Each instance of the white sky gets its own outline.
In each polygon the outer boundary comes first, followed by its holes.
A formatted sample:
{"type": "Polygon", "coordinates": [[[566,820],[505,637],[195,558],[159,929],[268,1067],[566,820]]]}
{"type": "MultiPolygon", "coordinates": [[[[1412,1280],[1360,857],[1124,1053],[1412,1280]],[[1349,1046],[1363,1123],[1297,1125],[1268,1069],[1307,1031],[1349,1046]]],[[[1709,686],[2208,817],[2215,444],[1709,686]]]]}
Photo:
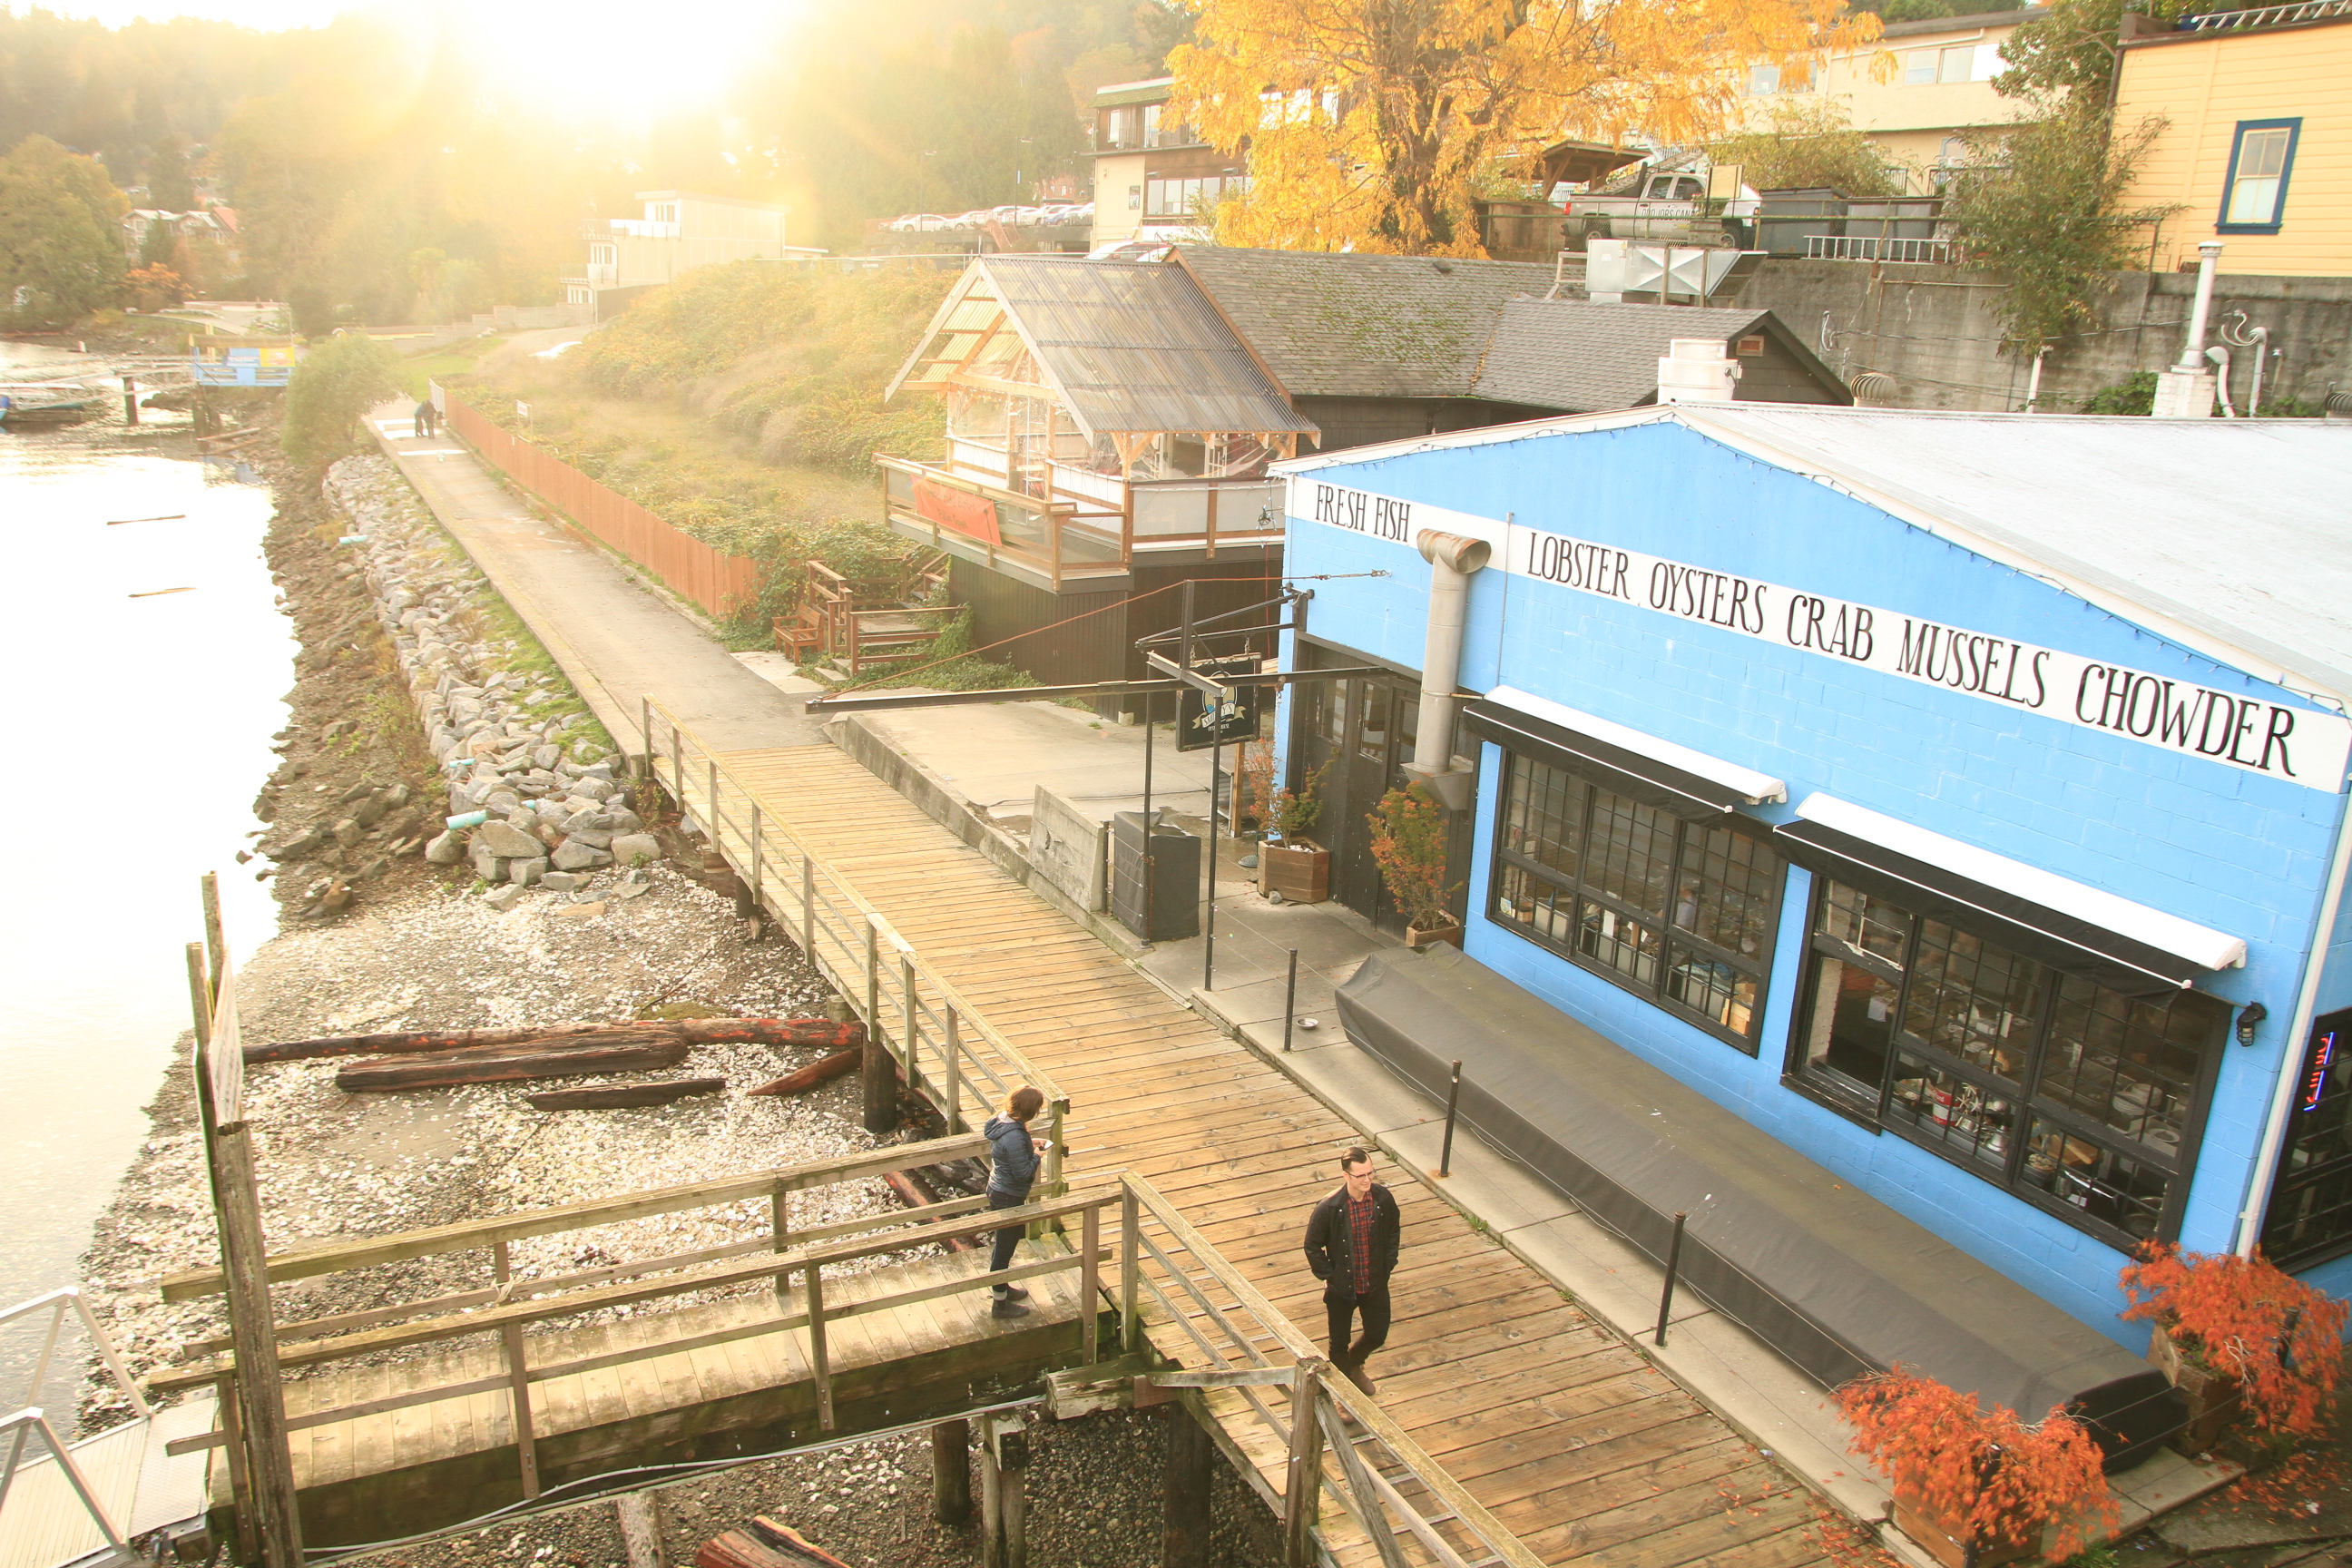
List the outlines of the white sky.
{"type": "MultiPolygon", "coordinates": [[[[824,0],[665,0],[652,7],[638,0],[473,0],[442,14],[457,15],[518,96],[542,99],[561,108],[617,112],[629,120],[710,100],[803,5],[824,0]]],[[[352,0],[43,0],[48,10],[119,26],[139,17],[205,16],[266,30],[321,25],[344,13],[376,9],[395,22],[428,22],[441,8],[428,0],[414,4],[352,0]]]]}

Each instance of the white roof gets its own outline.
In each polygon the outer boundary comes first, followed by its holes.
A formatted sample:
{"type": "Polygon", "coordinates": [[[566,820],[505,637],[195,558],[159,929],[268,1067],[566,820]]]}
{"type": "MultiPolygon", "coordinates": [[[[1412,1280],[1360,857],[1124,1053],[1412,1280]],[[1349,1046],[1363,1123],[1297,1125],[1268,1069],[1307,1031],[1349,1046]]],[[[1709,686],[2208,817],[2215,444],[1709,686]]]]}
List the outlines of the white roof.
{"type": "Polygon", "coordinates": [[[2294,689],[2352,700],[2352,425],[2334,421],[1937,413],[1738,402],[1666,406],[1493,427],[1350,448],[1276,465],[1275,473],[1300,472],[1436,448],[1487,445],[1664,421],[1680,423],[1781,468],[1807,475],[1973,552],[2017,568],[2231,667],[2294,689]]]}
{"type": "Polygon", "coordinates": [[[1795,808],[1798,816],[2006,892],[2213,970],[2243,965],[2247,944],[2239,939],[2105,891],[1978,847],[1825,794],[1807,795],[1795,808]]]}

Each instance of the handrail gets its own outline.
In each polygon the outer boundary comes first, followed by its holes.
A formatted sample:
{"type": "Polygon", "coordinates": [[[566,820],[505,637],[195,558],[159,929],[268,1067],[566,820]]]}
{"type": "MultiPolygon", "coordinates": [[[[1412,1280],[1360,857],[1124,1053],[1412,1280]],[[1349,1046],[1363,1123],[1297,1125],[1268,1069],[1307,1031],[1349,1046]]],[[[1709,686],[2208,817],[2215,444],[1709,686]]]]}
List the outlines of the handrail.
{"type": "Polygon", "coordinates": [[[139,1418],[153,1414],[110,1339],[98,1321],[79,1286],[59,1287],[0,1311],[0,1325],[47,1308],[53,1314],[40,1353],[37,1359],[25,1403],[27,1408],[38,1405],[40,1386],[46,1380],[68,1306],[78,1314],[94,1347],[119,1390],[129,1399],[139,1418]]]}
{"type": "Polygon", "coordinates": [[[37,1432],[86,1511],[100,1528],[109,1546],[119,1551],[126,1549],[126,1541],[98,1499],[70,1451],[47,1419],[44,1408],[32,1405],[0,1419],[0,1430],[12,1432],[7,1459],[0,1469],[0,1507],[5,1507],[28,1436],[37,1432]]]}
{"type": "Polygon", "coordinates": [[[1044,1177],[1049,1195],[1063,1190],[1068,1097],[1049,1077],[988,1022],[951,983],[929,967],[886,916],[788,826],[766,817],[754,793],[664,706],[648,697],[641,700],[645,765],[657,783],[666,758],[671,797],[701,824],[711,844],[744,869],[752,897],[798,936],[805,957],[865,1020],[869,1035],[890,1053],[908,1088],[939,1109],[951,1134],[963,1126],[962,1090],[986,1081],[1000,1097],[1024,1081],[1045,1095],[1050,1143],[1044,1177]],[[886,977],[881,959],[886,950],[896,956],[895,974],[886,977]],[[729,785],[740,804],[732,818],[726,807],[729,785]],[[667,725],[667,746],[664,749],[656,715],[667,725]],[[925,1075],[926,1056],[944,1085],[925,1075]],[[791,910],[788,896],[796,889],[800,909],[791,910]]]}

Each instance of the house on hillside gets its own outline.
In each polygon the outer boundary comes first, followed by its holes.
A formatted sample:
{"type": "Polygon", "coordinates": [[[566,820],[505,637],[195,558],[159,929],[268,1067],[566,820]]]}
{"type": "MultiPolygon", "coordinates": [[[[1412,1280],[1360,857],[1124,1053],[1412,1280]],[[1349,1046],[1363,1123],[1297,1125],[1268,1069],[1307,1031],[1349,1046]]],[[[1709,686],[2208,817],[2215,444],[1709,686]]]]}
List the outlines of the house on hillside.
{"type": "Polygon", "coordinates": [[[646,289],[667,283],[697,268],[716,263],[752,258],[813,258],[825,254],[822,249],[792,247],[786,242],[788,206],[682,191],[666,190],[635,193],[644,206],[644,217],[600,220],[583,228],[588,252],[583,274],[562,279],[567,303],[591,306],[599,321],[625,308],[646,289]]]}
{"type": "Polygon", "coordinates": [[[2205,14],[2169,28],[2134,13],[2124,16],[2116,125],[2126,128],[2159,115],[2164,127],[2141,161],[2124,206],[2180,208],[2161,225],[2152,259],[2154,270],[2195,266],[2200,240],[2222,240],[2218,269],[2229,273],[2341,278],[2352,266],[2352,10],[2339,5],[2316,4],[2205,14]]]}
{"type": "Polygon", "coordinates": [[[1660,365],[1675,340],[1718,340],[1732,395],[1764,400],[1848,404],[1845,386],[1768,312],[1544,300],[1549,268],[1507,263],[1180,247],[1165,263],[999,255],[971,261],[887,393],[936,395],[948,408],[947,451],[935,458],[876,454],[888,479],[887,521],[896,532],[949,554],[952,597],[972,607],[979,644],[1020,637],[999,655],[1052,684],[1144,679],[1135,639],[1174,626],[1187,581],[1202,618],[1271,600],[1284,571],[1277,494],[1265,476],[1269,463],[1301,453],[1656,401],[1660,365]]]}
{"type": "Polygon", "coordinates": [[[2147,1325],[2121,1322],[2116,1271],[2145,1241],[2225,1254],[2252,1247],[2340,1298],[2352,1281],[2352,908],[2336,909],[2347,868],[2352,573],[2339,542],[2352,429],[2326,423],[1916,413],[1713,401],[1442,436],[1285,461],[1286,570],[1319,579],[1283,650],[1284,668],[1382,671],[1285,687],[1280,775],[1294,786],[1323,767],[1331,896],[1393,927],[1364,821],[1385,790],[1426,778],[1450,810],[1456,945],[1380,951],[1339,995],[1346,1033],[1443,1098],[1454,1069],[1465,1120],[1659,1258],[1678,1210],[1714,1279],[1696,1288],[1827,1384],[1894,1360],[2024,1410],[2137,1374],[2147,1325]],[[1421,689],[1430,667],[1460,671],[1447,690],[1421,689]]]}
{"type": "Polygon", "coordinates": [[[1241,155],[1222,153],[1165,111],[1174,80],[1173,77],[1106,86],[1096,94],[1093,146],[1092,247],[1096,249],[1132,243],[1180,243],[1200,238],[1202,213],[1224,195],[1246,189],[1246,163],[1241,155]]]}

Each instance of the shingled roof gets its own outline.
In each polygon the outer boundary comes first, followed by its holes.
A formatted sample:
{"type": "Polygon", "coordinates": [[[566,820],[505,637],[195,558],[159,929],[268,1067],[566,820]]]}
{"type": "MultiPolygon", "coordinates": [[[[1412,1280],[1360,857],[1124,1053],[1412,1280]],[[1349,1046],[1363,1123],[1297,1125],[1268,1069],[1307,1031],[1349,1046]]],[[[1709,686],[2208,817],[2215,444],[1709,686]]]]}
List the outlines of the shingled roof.
{"type": "Polygon", "coordinates": [[[1484,395],[1476,386],[1480,364],[1507,302],[1517,295],[1541,295],[1553,286],[1553,268],[1538,264],[1423,257],[1279,251],[1255,247],[1178,247],[1178,258],[1293,396],[1456,397],[1484,395]]]}
{"type": "Polygon", "coordinates": [[[1655,398],[1659,363],[1675,338],[1729,340],[1756,333],[1770,337],[1829,388],[1841,386],[1839,378],[1769,310],[1531,299],[1507,302],[1475,387],[1479,397],[1576,413],[1605,412],[1638,406],[1655,398]]]}

